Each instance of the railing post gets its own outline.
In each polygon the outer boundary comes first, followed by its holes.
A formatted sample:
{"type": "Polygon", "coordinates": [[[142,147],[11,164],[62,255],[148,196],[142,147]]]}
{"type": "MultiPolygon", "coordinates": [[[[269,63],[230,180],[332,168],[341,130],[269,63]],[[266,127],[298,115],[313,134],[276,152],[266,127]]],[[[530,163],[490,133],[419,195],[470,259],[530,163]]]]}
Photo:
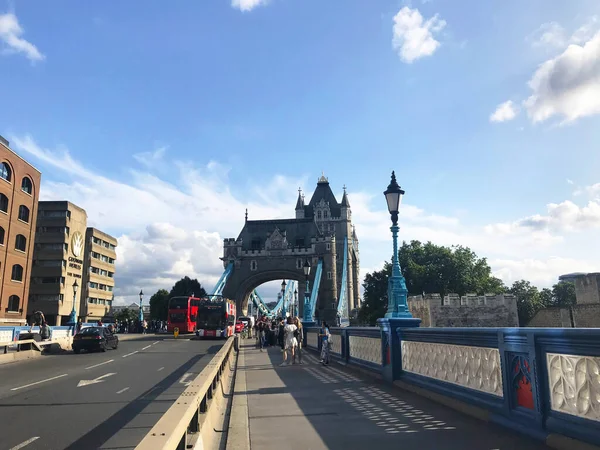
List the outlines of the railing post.
{"type": "Polygon", "coordinates": [[[413,328],[420,327],[421,319],[417,318],[384,318],[376,320],[381,330],[381,347],[382,369],[382,377],[389,382],[399,379],[402,370],[401,341],[398,331],[404,328],[413,328]]]}

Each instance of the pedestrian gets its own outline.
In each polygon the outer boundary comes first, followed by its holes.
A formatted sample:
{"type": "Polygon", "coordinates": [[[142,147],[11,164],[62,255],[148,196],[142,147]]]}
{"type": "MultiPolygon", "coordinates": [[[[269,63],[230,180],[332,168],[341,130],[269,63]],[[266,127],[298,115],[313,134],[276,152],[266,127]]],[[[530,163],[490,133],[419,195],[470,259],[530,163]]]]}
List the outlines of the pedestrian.
{"type": "Polygon", "coordinates": [[[322,326],[320,330],[319,335],[322,341],[321,358],[320,362],[324,365],[328,365],[330,361],[329,362],[330,338],[330,334],[329,327],[326,321],[323,321],[322,326]]]}
{"type": "Polygon", "coordinates": [[[79,318],[76,327],[76,334],[79,334],[81,332],[82,328],[82,320],[83,319],[79,318]]]}
{"type": "Polygon", "coordinates": [[[297,347],[294,356],[294,362],[297,356],[298,364],[302,364],[302,353],[303,333],[303,329],[302,324],[299,317],[295,317],[294,323],[297,328],[294,332],[294,335],[297,341],[297,347]]]}
{"type": "Polygon", "coordinates": [[[295,352],[297,346],[297,342],[296,337],[293,335],[297,328],[294,324],[293,318],[291,316],[287,318],[286,324],[283,331],[284,335],[283,361],[280,366],[288,365],[287,356],[289,350],[290,354],[291,352],[290,359],[294,364],[295,352]]]}

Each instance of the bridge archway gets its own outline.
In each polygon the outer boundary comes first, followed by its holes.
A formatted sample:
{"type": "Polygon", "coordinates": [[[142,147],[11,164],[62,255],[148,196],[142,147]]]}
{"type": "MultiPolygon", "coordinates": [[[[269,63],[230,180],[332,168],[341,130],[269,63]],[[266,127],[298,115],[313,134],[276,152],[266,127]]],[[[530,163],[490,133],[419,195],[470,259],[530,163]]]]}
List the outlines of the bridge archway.
{"type": "Polygon", "coordinates": [[[305,280],[303,275],[301,280],[297,272],[283,269],[278,269],[257,273],[249,277],[238,285],[235,297],[229,297],[235,299],[236,305],[243,314],[247,314],[248,306],[250,295],[254,290],[263,284],[271,281],[282,280],[286,280],[286,283],[291,280],[296,281],[298,293],[298,305],[300,318],[304,311],[305,280]]]}

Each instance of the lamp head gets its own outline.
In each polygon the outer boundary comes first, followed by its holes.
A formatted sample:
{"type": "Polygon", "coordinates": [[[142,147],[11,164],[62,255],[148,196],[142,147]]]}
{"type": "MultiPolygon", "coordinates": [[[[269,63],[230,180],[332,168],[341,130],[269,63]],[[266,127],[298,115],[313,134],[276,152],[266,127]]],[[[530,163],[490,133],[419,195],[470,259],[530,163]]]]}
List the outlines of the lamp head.
{"type": "Polygon", "coordinates": [[[78,284],[76,279],[72,286],[73,287],[73,291],[75,295],[76,294],[78,290],[78,284]]]}
{"type": "Polygon", "coordinates": [[[393,170],[391,177],[391,181],[383,195],[385,195],[389,213],[390,213],[393,225],[397,225],[398,221],[398,213],[402,198],[405,192],[398,184],[396,180],[395,172],[393,170]]]}
{"type": "Polygon", "coordinates": [[[306,259],[306,260],[303,267],[304,273],[307,278],[310,274],[311,268],[311,266],[308,259],[306,259]]]}

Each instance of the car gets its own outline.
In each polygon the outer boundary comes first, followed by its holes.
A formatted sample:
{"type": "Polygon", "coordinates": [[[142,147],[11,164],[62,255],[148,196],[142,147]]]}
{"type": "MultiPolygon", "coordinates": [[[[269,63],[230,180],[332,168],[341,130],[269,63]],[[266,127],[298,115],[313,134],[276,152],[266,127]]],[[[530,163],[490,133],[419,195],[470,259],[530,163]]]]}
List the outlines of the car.
{"type": "Polygon", "coordinates": [[[117,336],[111,332],[108,328],[100,326],[82,328],[73,338],[72,350],[75,354],[79,354],[81,350],[91,351],[96,350],[105,351],[110,348],[117,349],[119,341],[117,336]]]}
{"type": "Polygon", "coordinates": [[[237,321],[235,325],[235,333],[241,333],[244,329],[246,325],[245,323],[241,321],[237,321]]]}

